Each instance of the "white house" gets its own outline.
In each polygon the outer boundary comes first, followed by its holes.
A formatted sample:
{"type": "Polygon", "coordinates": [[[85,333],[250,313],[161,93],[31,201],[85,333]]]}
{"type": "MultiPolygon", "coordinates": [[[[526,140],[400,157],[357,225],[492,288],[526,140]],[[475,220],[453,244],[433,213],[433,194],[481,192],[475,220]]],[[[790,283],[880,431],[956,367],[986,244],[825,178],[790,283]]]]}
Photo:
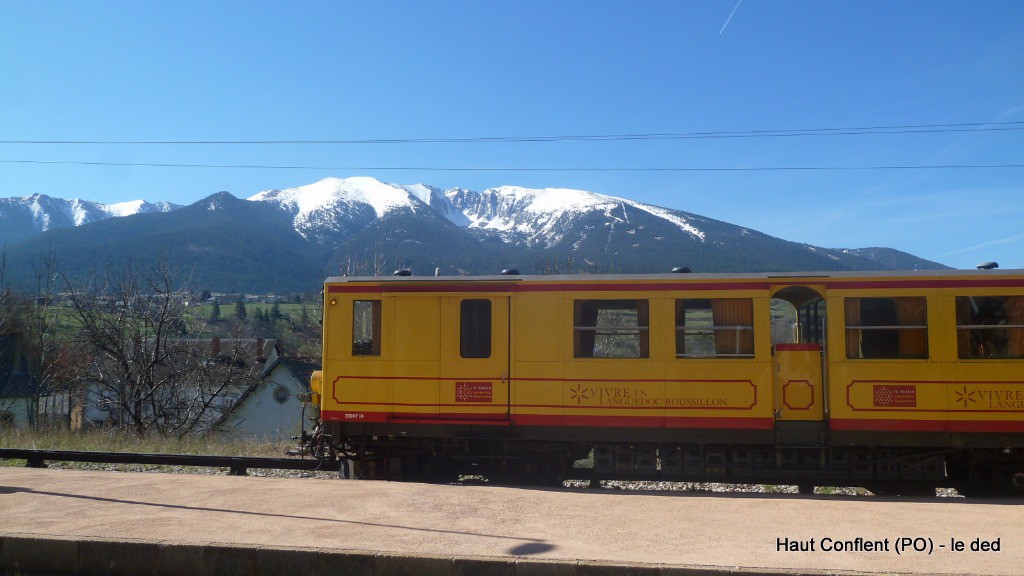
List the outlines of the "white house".
{"type": "MultiPolygon", "coordinates": [[[[272,339],[213,339],[197,341],[196,349],[207,349],[211,361],[229,361],[237,365],[241,374],[252,374],[252,381],[258,381],[257,375],[262,375],[277,361],[281,354],[279,341],[272,339]]],[[[82,419],[79,426],[102,426],[117,422],[120,416],[118,404],[115,400],[115,389],[111,386],[102,386],[94,383],[86,386],[81,403],[82,419]]],[[[214,400],[218,408],[211,413],[218,415],[209,420],[205,420],[196,428],[196,432],[206,432],[218,428],[222,412],[231,413],[239,401],[253,386],[249,384],[240,384],[221,391],[214,400]]],[[[72,418],[73,430],[76,418],[72,418]]]]}
{"type": "MultiPolygon", "coordinates": [[[[310,392],[310,376],[314,370],[320,369],[320,362],[306,359],[278,357],[273,362],[269,361],[256,383],[247,390],[237,399],[233,408],[216,426],[225,433],[241,439],[255,439],[267,441],[283,441],[299,435],[301,429],[302,403],[297,396],[310,392]]],[[[307,419],[311,414],[308,410],[306,414],[307,419]]]]}

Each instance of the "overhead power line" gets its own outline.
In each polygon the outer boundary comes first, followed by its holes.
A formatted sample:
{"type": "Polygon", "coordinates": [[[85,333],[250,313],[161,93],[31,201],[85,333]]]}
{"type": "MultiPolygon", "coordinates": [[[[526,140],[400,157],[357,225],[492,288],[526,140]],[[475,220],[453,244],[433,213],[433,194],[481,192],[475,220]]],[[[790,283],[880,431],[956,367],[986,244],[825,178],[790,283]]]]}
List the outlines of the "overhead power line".
{"type": "Polygon", "coordinates": [[[1024,168],[1024,164],[956,164],[934,165],[882,165],[860,166],[773,166],[719,167],[496,167],[471,167],[403,166],[329,166],[211,164],[189,163],[134,163],[42,160],[0,160],[0,164],[77,165],[90,166],[233,169],[302,170],[363,171],[414,171],[437,172],[761,172],[784,171],[862,171],[875,170],[1016,169],[1024,168]]]}
{"type": "Polygon", "coordinates": [[[718,131],[663,133],[518,136],[471,137],[449,138],[444,137],[371,139],[317,139],[217,140],[73,140],[69,139],[31,140],[0,140],[0,144],[37,145],[351,145],[396,144],[473,143],[520,143],[586,141],[590,142],[706,139],[760,138],[826,136],[846,136],[880,134],[899,134],[1014,131],[1024,130],[1024,121],[1004,122],[900,125],[880,126],[738,131],[718,131]]]}

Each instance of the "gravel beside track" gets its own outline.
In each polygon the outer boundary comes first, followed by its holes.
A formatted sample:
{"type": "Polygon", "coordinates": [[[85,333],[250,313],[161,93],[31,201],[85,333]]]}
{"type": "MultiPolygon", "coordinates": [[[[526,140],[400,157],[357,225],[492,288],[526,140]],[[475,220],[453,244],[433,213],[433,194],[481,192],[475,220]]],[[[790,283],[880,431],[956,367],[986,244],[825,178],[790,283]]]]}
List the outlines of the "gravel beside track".
{"type": "MultiPolygon", "coordinates": [[[[794,485],[745,484],[660,481],[638,481],[606,480],[599,483],[598,489],[623,491],[652,492],[727,493],[776,494],[798,494],[798,488],[794,485]]],[[[227,475],[225,468],[78,463],[60,462],[49,462],[47,467],[54,469],[98,470],[132,472],[150,472],[180,474],[227,475]]],[[[329,479],[337,478],[337,472],[315,472],[296,470],[257,469],[248,469],[248,475],[256,477],[281,478],[306,478],[329,479]]],[[[864,488],[819,486],[815,488],[815,494],[872,497],[872,493],[864,488]]],[[[937,488],[935,497],[948,498],[963,498],[956,490],[951,488],[937,488]]],[[[568,480],[563,483],[566,488],[587,488],[590,481],[568,480]]],[[[468,484],[487,484],[486,480],[482,482],[467,480],[468,484]]]]}

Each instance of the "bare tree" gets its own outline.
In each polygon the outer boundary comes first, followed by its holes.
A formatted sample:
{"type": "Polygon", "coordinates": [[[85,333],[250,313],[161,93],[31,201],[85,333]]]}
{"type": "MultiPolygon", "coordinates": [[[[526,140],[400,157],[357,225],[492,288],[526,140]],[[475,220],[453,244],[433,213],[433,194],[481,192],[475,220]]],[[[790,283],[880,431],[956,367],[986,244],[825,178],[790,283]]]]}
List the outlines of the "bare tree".
{"type": "Polygon", "coordinates": [[[0,254],[0,335],[6,334],[12,330],[17,322],[17,316],[19,308],[16,298],[7,280],[6,267],[6,244],[0,254]]]}
{"type": "Polygon", "coordinates": [[[322,355],[323,335],[323,300],[321,296],[303,303],[298,316],[287,317],[273,325],[277,333],[277,337],[282,343],[285,349],[292,355],[319,361],[322,355]]]}
{"type": "Polygon", "coordinates": [[[380,276],[385,275],[385,268],[387,263],[387,259],[386,259],[381,251],[375,251],[373,258],[373,276],[380,276]]]}
{"type": "Polygon", "coordinates": [[[28,369],[34,381],[35,387],[33,412],[36,416],[34,422],[37,428],[42,424],[62,426],[67,425],[72,403],[70,398],[81,372],[79,359],[81,355],[66,326],[62,326],[62,311],[56,289],[59,272],[55,254],[49,249],[34,268],[28,284],[22,287],[20,323],[28,369]]]}
{"type": "Polygon", "coordinates": [[[139,434],[154,431],[162,435],[177,436],[205,431],[230,408],[230,400],[251,383],[259,368],[247,356],[241,345],[223,348],[209,341],[183,337],[189,320],[187,313],[191,293],[174,268],[160,258],[153,267],[140,273],[129,265],[120,272],[107,271],[83,288],[64,277],[74,319],[80,325],[79,342],[89,351],[84,382],[92,405],[106,409],[121,429],[139,434]]]}
{"type": "MultiPolygon", "coordinates": [[[[22,302],[12,290],[7,281],[6,274],[6,245],[0,255],[0,362],[6,361],[9,353],[13,361],[13,336],[20,330],[20,313],[22,309],[22,302]]],[[[5,398],[6,394],[2,394],[7,386],[7,382],[0,378],[0,427],[14,424],[6,419],[10,416],[9,411],[14,405],[16,401],[12,398],[5,398]]]]}

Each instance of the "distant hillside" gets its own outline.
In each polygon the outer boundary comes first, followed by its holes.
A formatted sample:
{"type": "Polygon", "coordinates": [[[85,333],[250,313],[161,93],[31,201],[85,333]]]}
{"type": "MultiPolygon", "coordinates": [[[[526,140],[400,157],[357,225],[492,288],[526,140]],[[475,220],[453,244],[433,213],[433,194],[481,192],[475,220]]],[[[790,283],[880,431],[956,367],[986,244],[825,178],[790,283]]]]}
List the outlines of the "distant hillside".
{"type": "Polygon", "coordinates": [[[56,229],[78,226],[114,217],[120,217],[143,213],[168,212],[181,207],[175,204],[160,202],[154,204],[141,200],[110,204],[104,204],[78,199],[66,200],[42,194],[35,194],[23,197],[0,198],[0,243],[9,243],[26,239],[38,233],[56,229]]]}
{"type": "Polygon", "coordinates": [[[53,230],[8,247],[9,263],[14,276],[27,274],[40,256],[52,249],[63,271],[73,276],[84,276],[103,269],[107,265],[119,266],[129,261],[138,269],[152,265],[162,254],[183,270],[190,271],[196,287],[228,291],[264,290],[269,291],[307,291],[323,273],[326,252],[323,247],[312,245],[301,237],[280,213],[267,205],[240,200],[227,193],[218,193],[194,204],[168,213],[155,213],[108,219],[78,227],[53,230]]]}

